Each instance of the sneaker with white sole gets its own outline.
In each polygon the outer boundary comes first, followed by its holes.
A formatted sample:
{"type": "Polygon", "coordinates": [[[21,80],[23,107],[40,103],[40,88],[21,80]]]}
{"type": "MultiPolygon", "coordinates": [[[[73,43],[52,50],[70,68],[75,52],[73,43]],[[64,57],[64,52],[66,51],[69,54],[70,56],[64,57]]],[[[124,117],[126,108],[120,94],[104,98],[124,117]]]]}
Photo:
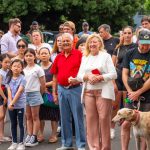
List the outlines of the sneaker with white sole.
{"type": "Polygon", "coordinates": [[[26,143],[25,146],[31,147],[35,146],[39,144],[37,138],[37,136],[32,135],[29,142],[26,143]]]}
{"type": "Polygon", "coordinates": [[[25,146],[24,143],[19,143],[16,149],[17,150],[25,150],[25,146]]]}
{"type": "Polygon", "coordinates": [[[24,142],[26,146],[26,142],[27,144],[30,140],[31,136],[29,135],[27,135],[24,142]]]}
{"type": "Polygon", "coordinates": [[[16,150],[16,149],[18,145],[17,143],[12,143],[11,146],[6,150],[16,150]]]}
{"type": "Polygon", "coordinates": [[[55,149],[58,150],[75,150],[75,148],[71,147],[66,147],[62,146],[62,147],[55,149]]]}
{"type": "Polygon", "coordinates": [[[85,148],[78,148],[78,150],[85,150],[85,148]]]}
{"type": "Polygon", "coordinates": [[[111,128],[110,132],[111,138],[112,139],[116,138],[115,137],[115,129],[111,128]]]}

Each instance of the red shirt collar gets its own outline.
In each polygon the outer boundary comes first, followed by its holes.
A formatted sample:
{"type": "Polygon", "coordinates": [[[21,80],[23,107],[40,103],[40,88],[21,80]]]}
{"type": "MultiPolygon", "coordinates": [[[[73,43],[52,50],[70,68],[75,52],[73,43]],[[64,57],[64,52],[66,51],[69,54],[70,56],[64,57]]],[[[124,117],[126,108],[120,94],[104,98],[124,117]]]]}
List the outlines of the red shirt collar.
{"type": "MultiPolygon", "coordinates": [[[[77,49],[72,49],[69,55],[67,56],[74,54],[74,51],[77,49]]],[[[65,52],[63,50],[60,54],[64,56],[65,56],[65,52]]]]}

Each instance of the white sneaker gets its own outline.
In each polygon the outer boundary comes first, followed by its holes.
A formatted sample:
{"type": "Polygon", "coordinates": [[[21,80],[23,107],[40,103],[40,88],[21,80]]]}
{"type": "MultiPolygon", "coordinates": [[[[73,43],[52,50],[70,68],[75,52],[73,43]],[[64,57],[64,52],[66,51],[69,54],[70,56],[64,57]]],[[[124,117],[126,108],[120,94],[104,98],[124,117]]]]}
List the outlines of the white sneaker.
{"type": "Polygon", "coordinates": [[[58,125],[57,132],[58,134],[61,130],[61,127],[59,126],[58,125]]]}
{"type": "Polygon", "coordinates": [[[111,128],[110,133],[111,135],[111,139],[114,139],[115,137],[115,129],[111,128]]]}
{"type": "Polygon", "coordinates": [[[16,150],[18,144],[16,143],[12,143],[10,147],[9,146],[8,150],[16,150]]]}
{"type": "Polygon", "coordinates": [[[23,143],[19,143],[16,149],[17,150],[25,150],[25,145],[23,143]]]}
{"type": "Polygon", "coordinates": [[[58,150],[74,150],[74,148],[72,147],[66,147],[62,146],[62,147],[55,149],[58,150]]]}
{"type": "Polygon", "coordinates": [[[85,150],[85,148],[78,148],[78,150],[85,150]]]}

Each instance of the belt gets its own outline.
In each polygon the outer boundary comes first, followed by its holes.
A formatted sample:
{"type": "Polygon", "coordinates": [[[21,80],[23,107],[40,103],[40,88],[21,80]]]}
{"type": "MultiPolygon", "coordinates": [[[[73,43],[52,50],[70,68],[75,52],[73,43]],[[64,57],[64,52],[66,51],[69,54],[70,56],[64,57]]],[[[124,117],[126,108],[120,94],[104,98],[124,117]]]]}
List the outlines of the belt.
{"type": "Polygon", "coordinates": [[[76,88],[80,86],[80,84],[76,84],[78,85],[65,86],[60,86],[66,89],[71,89],[76,88]]]}

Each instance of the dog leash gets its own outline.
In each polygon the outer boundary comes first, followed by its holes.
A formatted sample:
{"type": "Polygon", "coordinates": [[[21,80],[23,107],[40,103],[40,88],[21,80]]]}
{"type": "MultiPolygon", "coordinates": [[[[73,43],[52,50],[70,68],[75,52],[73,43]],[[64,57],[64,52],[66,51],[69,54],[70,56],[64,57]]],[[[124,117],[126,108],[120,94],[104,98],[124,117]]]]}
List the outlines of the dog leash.
{"type": "Polygon", "coordinates": [[[134,105],[134,101],[132,104],[133,107],[139,111],[141,105],[141,101],[145,101],[145,97],[141,96],[140,96],[138,100],[137,106],[134,105]]]}

